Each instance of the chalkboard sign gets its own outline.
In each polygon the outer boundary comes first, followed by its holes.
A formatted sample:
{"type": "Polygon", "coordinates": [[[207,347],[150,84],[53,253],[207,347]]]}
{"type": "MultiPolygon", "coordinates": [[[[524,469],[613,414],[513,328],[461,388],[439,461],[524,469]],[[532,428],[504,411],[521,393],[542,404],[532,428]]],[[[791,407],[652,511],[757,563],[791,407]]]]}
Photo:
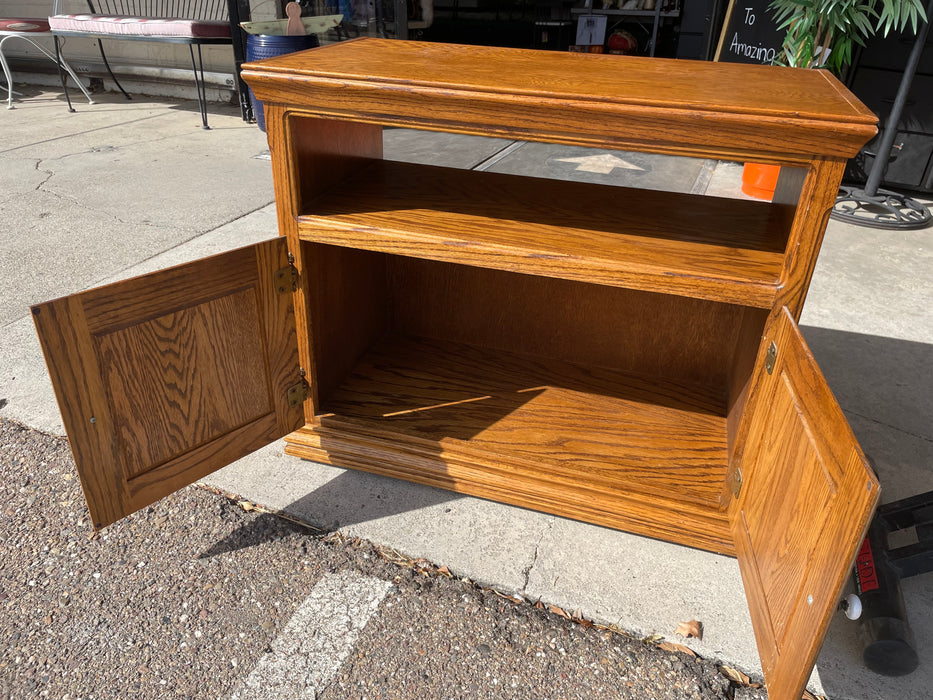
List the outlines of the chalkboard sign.
{"type": "Polygon", "coordinates": [[[724,21],[715,60],[729,62],[761,64],[771,64],[781,51],[786,30],[780,31],[769,9],[770,0],[730,0],[724,21]]]}

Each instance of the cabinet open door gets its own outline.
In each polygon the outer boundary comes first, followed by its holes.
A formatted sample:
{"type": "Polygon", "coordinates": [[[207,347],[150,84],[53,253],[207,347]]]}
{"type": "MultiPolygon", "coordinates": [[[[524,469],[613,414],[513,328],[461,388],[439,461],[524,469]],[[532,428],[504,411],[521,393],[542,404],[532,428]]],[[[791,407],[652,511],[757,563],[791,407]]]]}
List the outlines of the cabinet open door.
{"type": "Polygon", "coordinates": [[[95,529],[101,528],[298,428],[304,421],[291,278],[285,239],[280,238],[34,306],[32,312],[95,529]]]}
{"type": "Polygon", "coordinates": [[[757,369],[756,390],[749,406],[749,431],[739,466],[741,487],[729,517],[769,697],[773,700],[798,700],[808,679],[880,493],[879,484],[790,313],[784,308],[766,331],[757,369]]]}

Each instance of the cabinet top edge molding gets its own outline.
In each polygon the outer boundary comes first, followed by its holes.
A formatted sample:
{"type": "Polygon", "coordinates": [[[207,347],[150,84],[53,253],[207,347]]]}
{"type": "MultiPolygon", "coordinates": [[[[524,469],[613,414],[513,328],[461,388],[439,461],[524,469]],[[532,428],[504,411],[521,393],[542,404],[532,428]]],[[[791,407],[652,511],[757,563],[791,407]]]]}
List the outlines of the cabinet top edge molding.
{"type": "Polygon", "coordinates": [[[829,72],[753,65],[472,46],[362,38],[243,65],[243,77],[262,102],[282,104],[315,116],[453,131],[491,133],[535,140],[601,143],[647,151],[685,147],[699,154],[758,153],[777,159],[807,157],[852,157],[876,132],[877,118],[829,72]]]}

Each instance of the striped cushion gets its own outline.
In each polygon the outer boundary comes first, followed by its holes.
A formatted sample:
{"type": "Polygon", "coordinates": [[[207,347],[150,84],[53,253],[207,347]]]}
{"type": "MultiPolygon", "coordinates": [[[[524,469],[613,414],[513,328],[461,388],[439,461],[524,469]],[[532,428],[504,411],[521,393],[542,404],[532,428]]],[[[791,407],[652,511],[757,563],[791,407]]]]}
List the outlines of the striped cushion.
{"type": "Polygon", "coordinates": [[[170,37],[228,38],[232,35],[229,23],[221,21],[210,21],[168,18],[151,18],[81,14],[71,15],[57,15],[49,17],[49,25],[53,31],[68,31],[95,34],[157,37],[161,36],[170,37]]]}

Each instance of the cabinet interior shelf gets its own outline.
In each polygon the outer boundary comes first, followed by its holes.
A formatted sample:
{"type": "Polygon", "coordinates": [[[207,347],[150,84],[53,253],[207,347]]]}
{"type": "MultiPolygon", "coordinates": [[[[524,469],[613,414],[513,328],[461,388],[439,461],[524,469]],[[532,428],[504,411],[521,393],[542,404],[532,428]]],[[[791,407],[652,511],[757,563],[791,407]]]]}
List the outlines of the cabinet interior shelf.
{"type": "Polygon", "coordinates": [[[793,208],[765,203],[429,166],[379,160],[357,171],[305,205],[299,217],[299,237],[307,241],[621,287],[697,297],[767,308],[773,303],[780,278],[793,208]]]}
{"type": "MultiPolygon", "coordinates": [[[[514,488],[546,500],[550,489],[573,494],[584,507],[597,498],[616,503],[635,502],[664,516],[654,519],[649,533],[658,536],[699,518],[714,523],[699,544],[723,551],[727,536],[721,498],[728,462],[726,400],[722,388],[704,387],[684,382],[586,366],[456,342],[391,333],[375,343],[321,405],[317,428],[322,447],[331,455],[340,454],[342,441],[403,444],[422,453],[420,468],[436,470],[439,481],[470,477],[457,466],[478,462],[494,464],[514,488]],[[326,435],[338,436],[330,444],[326,435]]],[[[631,509],[622,507],[618,513],[623,518],[631,509]]]]}

